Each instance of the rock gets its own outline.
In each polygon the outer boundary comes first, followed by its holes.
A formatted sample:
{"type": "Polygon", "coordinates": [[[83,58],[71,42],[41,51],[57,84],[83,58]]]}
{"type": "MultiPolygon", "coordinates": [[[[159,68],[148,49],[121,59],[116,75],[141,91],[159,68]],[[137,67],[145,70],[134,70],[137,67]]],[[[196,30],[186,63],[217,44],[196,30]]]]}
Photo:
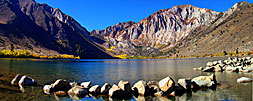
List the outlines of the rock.
{"type": "Polygon", "coordinates": [[[239,72],[239,68],[236,67],[232,69],[232,72],[234,72],[238,73],[239,72]]]}
{"type": "Polygon", "coordinates": [[[173,90],[175,86],[175,84],[174,80],[170,77],[167,77],[159,81],[159,86],[161,90],[165,93],[171,93],[173,90]]]}
{"type": "Polygon", "coordinates": [[[146,83],[145,81],[141,80],[139,81],[138,82],[134,84],[133,88],[137,88],[138,92],[141,96],[149,96],[149,88],[146,83]]]}
{"type": "Polygon", "coordinates": [[[101,94],[106,95],[108,95],[109,91],[112,86],[110,84],[106,83],[102,86],[101,90],[101,94]]]}
{"type": "Polygon", "coordinates": [[[89,94],[88,90],[85,88],[80,86],[76,86],[72,88],[68,91],[68,93],[72,99],[73,96],[73,98],[78,97],[84,97],[89,94]]]}
{"type": "Polygon", "coordinates": [[[117,85],[113,85],[111,89],[109,91],[109,97],[113,98],[122,99],[126,96],[124,95],[125,93],[125,91],[124,91],[119,87],[117,85]]]}
{"type": "Polygon", "coordinates": [[[213,66],[216,66],[218,63],[218,61],[213,61],[213,66]]]}
{"type": "Polygon", "coordinates": [[[191,80],[192,84],[194,89],[203,88],[208,88],[214,86],[215,82],[213,81],[212,80],[209,76],[198,76],[200,77],[196,77],[191,80]]]}
{"type": "Polygon", "coordinates": [[[186,89],[184,87],[180,86],[175,86],[174,88],[175,96],[179,96],[183,95],[186,91],[186,89]]]}
{"type": "Polygon", "coordinates": [[[67,95],[66,91],[58,91],[53,93],[57,96],[63,97],[67,95]]]}
{"type": "Polygon", "coordinates": [[[37,82],[33,79],[25,75],[23,76],[22,77],[18,83],[20,85],[37,85],[37,82]]]}
{"type": "Polygon", "coordinates": [[[205,72],[214,72],[215,68],[213,67],[207,67],[202,71],[205,72]]]}
{"type": "Polygon", "coordinates": [[[190,91],[191,89],[191,79],[187,78],[189,79],[179,79],[178,81],[178,85],[183,87],[185,90],[190,91]]]}
{"type": "Polygon", "coordinates": [[[209,67],[213,66],[213,62],[209,62],[205,65],[207,65],[207,67],[209,67]]]}
{"type": "Polygon", "coordinates": [[[198,67],[200,68],[195,68],[192,70],[198,71],[202,71],[203,69],[203,67],[198,67]]]}
{"type": "Polygon", "coordinates": [[[211,80],[212,81],[216,84],[217,84],[217,82],[215,74],[210,75],[209,77],[211,80]]]}
{"type": "Polygon", "coordinates": [[[118,83],[118,87],[119,87],[124,91],[129,92],[127,93],[131,93],[131,86],[129,82],[128,81],[124,81],[122,80],[118,83]]]}
{"type": "Polygon", "coordinates": [[[253,80],[253,79],[245,77],[242,77],[238,79],[237,80],[238,83],[243,83],[252,82],[253,80]]]}
{"type": "Polygon", "coordinates": [[[98,85],[94,85],[96,86],[92,86],[89,90],[90,93],[93,94],[97,95],[100,94],[101,90],[101,87],[98,85]]]}
{"type": "Polygon", "coordinates": [[[78,83],[76,82],[70,82],[71,87],[79,86],[78,85],[78,83]]]}
{"type": "Polygon", "coordinates": [[[54,90],[52,86],[50,85],[45,85],[43,88],[43,90],[45,94],[49,94],[53,92],[54,90]]]}
{"type": "Polygon", "coordinates": [[[154,95],[157,97],[162,97],[164,93],[162,92],[164,91],[158,91],[160,92],[156,92],[154,95]]]}
{"type": "Polygon", "coordinates": [[[89,89],[91,86],[91,82],[84,82],[80,84],[82,85],[81,86],[84,88],[89,89]]]}
{"type": "Polygon", "coordinates": [[[214,67],[216,72],[222,72],[223,71],[221,67],[219,66],[221,65],[217,65],[214,67]]]}
{"type": "Polygon", "coordinates": [[[55,91],[67,91],[72,88],[69,82],[68,82],[65,80],[59,79],[55,81],[52,85],[52,87],[53,87],[55,91]]]}
{"type": "Polygon", "coordinates": [[[249,70],[249,72],[252,72],[253,71],[253,67],[248,67],[244,69],[249,70]]]}
{"type": "Polygon", "coordinates": [[[233,67],[231,66],[227,66],[226,69],[226,71],[232,71],[233,69],[233,67]]]}
{"type": "Polygon", "coordinates": [[[249,73],[251,71],[247,70],[244,70],[241,72],[245,73],[249,73]]]}
{"type": "Polygon", "coordinates": [[[19,74],[17,74],[14,78],[13,80],[12,78],[11,85],[14,85],[15,82],[21,79],[21,75],[19,74]]]}
{"type": "Polygon", "coordinates": [[[149,81],[147,84],[149,88],[149,90],[151,94],[152,95],[156,94],[155,93],[160,91],[159,84],[157,81],[149,81]]]}

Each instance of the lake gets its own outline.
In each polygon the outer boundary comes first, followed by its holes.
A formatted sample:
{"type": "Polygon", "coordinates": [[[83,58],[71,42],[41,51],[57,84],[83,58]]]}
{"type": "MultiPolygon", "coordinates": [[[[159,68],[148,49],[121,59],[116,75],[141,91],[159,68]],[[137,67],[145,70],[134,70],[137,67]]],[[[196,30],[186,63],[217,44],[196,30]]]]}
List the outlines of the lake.
{"type": "MultiPolygon", "coordinates": [[[[91,59],[69,60],[58,60],[36,59],[18,59],[8,58],[0,59],[0,79],[7,76],[12,77],[18,74],[27,75],[35,79],[41,86],[31,87],[26,87],[24,93],[18,91],[18,86],[12,86],[5,80],[0,81],[0,99],[3,100],[56,100],[55,95],[48,95],[44,94],[42,89],[44,84],[53,82],[58,79],[64,79],[68,81],[74,81],[78,82],[91,81],[92,86],[97,84],[101,86],[105,83],[113,84],[117,84],[121,80],[125,80],[129,81],[132,85],[140,80],[151,81],[158,81],[170,75],[176,83],[179,78],[192,78],[198,76],[206,75],[210,75],[213,73],[206,73],[199,71],[195,71],[192,69],[201,66],[205,67],[206,63],[209,61],[224,59],[227,59],[223,57],[224,58],[207,58],[185,59],[135,59],[131,60],[109,59],[91,59]]],[[[211,89],[203,89],[196,92],[186,93],[181,96],[177,96],[166,100],[195,100],[203,101],[210,100],[208,101],[219,100],[240,100],[253,101],[253,83],[239,84],[235,81],[241,77],[248,77],[253,78],[253,72],[249,73],[234,73],[222,72],[224,73],[217,72],[216,75],[217,80],[224,84],[230,86],[222,87],[218,86],[215,90],[211,89]]],[[[56,99],[64,100],[72,100],[68,97],[60,97],[56,99]]],[[[81,100],[93,100],[96,98],[90,97],[86,97],[81,100]]],[[[155,100],[164,100],[160,98],[149,98],[155,100]]],[[[95,100],[102,100],[100,97],[95,100]]],[[[135,98],[130,99],[135,101],[135,98]]]]}

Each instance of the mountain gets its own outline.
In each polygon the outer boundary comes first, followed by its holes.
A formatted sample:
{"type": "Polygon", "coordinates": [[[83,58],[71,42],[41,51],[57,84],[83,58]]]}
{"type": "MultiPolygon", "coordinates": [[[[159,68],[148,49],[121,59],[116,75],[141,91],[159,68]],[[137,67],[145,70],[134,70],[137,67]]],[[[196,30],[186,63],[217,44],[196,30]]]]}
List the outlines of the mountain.
{"type": "MultiPolygon", "coordinates": [[[[218,28],[225,30],[229,30],[230,27],[221,27],[224,23],[229,22],[233,20],[233,16],[239,16],[238,12],[244,12],[244,16],[248,19],[252,19],[251,15],[252,7],[246,2],[241,2],[236,4],[226,12],[219,12],[213,11],[209,9],[204,8],[200,8],[190,5],[173,6],[172,8],[161,10],[151,15],[137,23],[133,23],[131,26],[127,23],[119,24],[122,26],[128,26],[126,27],[114,27],[120,25],[118,24],[109,27],[104,30],[95,30],[90,33],[104,37],[105,42],[103,44],[104,46],[109,47],[113,46],[117,48],[113,49],[119,54],[126,53],[131,56],[141,55],[144,56],[150,56],[163,55],[168,56],[175,55],[191,55],[198,50],[198,51],[202,51],[197,55],[217,52],[222,52],[225,50],[221,47],[224,46],[233,47],[233,49],[229,49],[226,51],[232,51],[236,47],[241,47],[240,44],[235,44],[229,43],[228,37],[223,36],[219,36],[219,40],[223,42],[219,49],[215,46],[210,47],[206,45],[207,41],[204,42],[196,48],[192,47],[196,44],[194,43],[200,36],[205,38],[205,40],[213,41],[213,38],[205,36],[208,34],[215,33],[215,30],[218,28]],[[194,40],[194,42],[190,42],[190,40],[194,40]],[[211,50],[217,50],[215,51],[209,51],[211,50]],[[110,33],[113,32],[113,34],[110,33]]],[[[241,24],[246,23],[250,24],[250,22],[245,22],[250,20],[240,20],[241,24]]],[[[248,29],[244,27],[240,27],[239,31],[248,29]]],[[[239,25],[235,24],[233,28],[237,29],[239,25]]],[[[214,43],[210,43],[210,45],[214,45],[214,43]]],[[[216,43],[217,46],[221,43],[216,43]]],[[[250,37],[249,40],[253,41],[250,37]]],[[[237,38],[241,41],[242,39],[237,38]]],[[[242,33],[241,31],[237,33],[242,33]]],[[[117,54],[115,51],[114,54],[117,54]]],[[[250,30],[253,28],[249,28],[250,30]]],[[[240,36],[244,37],[243,35],[240,36]]],[[[232,33],[232,31],[229,32],[232,33]]]]}
{"type": "Polygon", "coordinates": [[[93,38],[90,35],[90,33],[71,17],[67,15],[62,12],[57,8],[55,9],[51,7],[46,4],[41,4],[37,3],[33,0],[1,0],[0,3],[0,49],[8,49],[12,43],[16,49],[24,49],[32,51],[32,52],[44,55],[67,54],[72,54],[78,56],[82,58],[112,58],[112,56],[107,53],[105,49],[98,44],[94,42],[93,38]]]}

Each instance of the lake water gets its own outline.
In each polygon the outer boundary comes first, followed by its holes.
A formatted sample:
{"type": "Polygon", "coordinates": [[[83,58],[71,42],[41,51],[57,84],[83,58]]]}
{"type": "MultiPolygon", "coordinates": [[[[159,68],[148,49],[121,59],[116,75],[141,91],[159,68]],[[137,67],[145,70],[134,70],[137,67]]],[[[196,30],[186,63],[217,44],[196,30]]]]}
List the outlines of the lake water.
{"type": "MultiPolygon", "coordinates": [[[[140,80],[151,81],[158,81],[168,76],[170,76],[176,81],[181,78],[192,78],[197,76],[206,75],[211,75],[211,73],[206,73],[199,71],[194,71],[193,68],[203,66],[203,68],[208,61],[218,60],[227,58],[199,58],[195,59],[156,59],[142,60],[143,59],[126,60],[95,59],[67,60],[54,60],[32,59],[0,59],[0,78],[9,75],[8,72],[15,76],[18,73],[23,75],[27,75],[33,78],[41,85],[48,83],[53,82],[58,79],[64,79],[70,81],[82,82],[87,81],[91,81],[93,85],[97,84],[101,86],[105,83],[116,84],[121,80],[125,80],[129,81],[132,85],[140,80]]],[[[253,83],[241,84],[236,83],[236,80],[241,77],[248,77],[253,78],[253,73],[230,73],[226,72],[220,73],[216,72],[216,79],[226,86],[225,88],[218,86],[215,90],[207,89],[200,90],[196,92],[189,93],[185,93],[184,95],[171,98],[165,100],[195,100],[203,101],[210,100],[208,101],[219,100],[240,100],[253,101],[253,83]]],[[[43,86],[30,87],[26,87],[24,94],[16,90],[19,87],[15,86],[13,87],[6,83],[2,81],[0,84],[0,99],[3,100],[54,100],[56,99],[54,95],[45,95],[42,90],[43,86]]],[[[71,98],[67,97],[60,97],[59,100],[71,100],[71,98]]],[[[81,100],[94,100],[94,98],[90,97],[86,97],[81,100]]],[[[164,100],[160,98],[150,98],[156,100],[164,100]]],[[[100,97],[96,100],[102,100],[100,97]]],[[[130,99],[135,101],[135,98],[130,99]]]]}

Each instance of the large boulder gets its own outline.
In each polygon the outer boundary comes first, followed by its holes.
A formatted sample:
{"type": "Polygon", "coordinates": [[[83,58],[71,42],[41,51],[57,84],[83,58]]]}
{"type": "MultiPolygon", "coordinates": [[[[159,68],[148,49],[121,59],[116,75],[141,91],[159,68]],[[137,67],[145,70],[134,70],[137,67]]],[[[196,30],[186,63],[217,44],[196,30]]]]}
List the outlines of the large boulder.
{"type": "Polygon", "coordinates": [[[49,94],[54,92],[54,88],[50,85],[45,85],[43,88],[43,90],[45,94],[49,94]]]}
{"type": "Polygon", "coordinates": [[[118,83],[118,87],[122,89],[122,90],[126,92],[131,93],[132,89],[131,91],[131,86],[129,82],[128,81],[124,81],[122,80],[118,83]]]}
{"type": "Polygon", "coordinates": [[[253,79],[245,77],[242,77],[238,79],[237,80],[238,83],[243,83],[252,82],[253,80],[253,79]]]}
{"type": "Polygon", "coordinates": [[[165,93],[170,93],[174,90],[175,84],[174,80],[170,77],[167,77],[159,81],[159,86],[161,90],[165,93]]]}
{"type": "Polygon", "coordinates": [[[138,92],[141,96],[149,96],[149,88],[146,83],[145,81],[141,80],[139,81],[138,82],[134,84],[133,88],[137,88],[138,92]]]}
{"type": "Polygon", "coordinates": [[[123,99],[127,96],[125,95],[126,93],[126,92],[122,90],[119,86],[115,85],[113,85],[109,91],[109,95],[108,93],[109,97],[119,99],[123,99]]]}
{"type": "Polygon", "coordinates": [[[72,88],[68,91],[68,95],[72,98],[84,97],[89,94],[88,90],[87,89],[80,86],[76,86],[72,88]]]}
{"type": "Polygon", "coordinates": [[[110,84],[106,83],[101,87],[101,94],[106,95],[108,95],[109,91],[112,86],[110,84]]]}
{"type": "Polygon", "coordinates": [[[21,79],[21,75],[19,74],[18,74],[12,79],[11,84],[12,85],[14,85],[15,82],[21,79]]]}
{"type": "Polygon", "coordinates": [[[101,91],[101,87],[98,85],[94,85],[96,86],[92,86],[89,90],[90,93],[96,95],[100,94],[101,91]]]}
{"type": "Polygon", "coordinates": [[[214,80],[213,82],[212,79],[208,76],[198,76],[200,77],[196,77],[191,80],[192,84],[194,89],[202,88],[206,88],[213,87],[215,84],[214,80]]]}
{"type": "Polygon", "coordinates": [[[28,76],[25,75],[23,76],[22,77],[18,83],[20,85],[37,85],[37,82],[33,79],[28,76]]]}
{"type": "Polygon", "coordinates": [[[89,89],[91,86],[91,82],[82,82],[81,85],[83,88],[89,89]]]}
{"type": "Polygon", "coordinates": [[[72,88],[72,87],[68,81],[60,79],[56,80],[52,85],[52,87],[53,87],[55,91],[67,91],[72,88]]]}
{"type": "Polygon", "coordinates": [[[191,89],[191,79],[189,78],[185,79],[179,79],[178,81],[178,85],[184,88],[185,90],[190,91],[191,89]]]}

